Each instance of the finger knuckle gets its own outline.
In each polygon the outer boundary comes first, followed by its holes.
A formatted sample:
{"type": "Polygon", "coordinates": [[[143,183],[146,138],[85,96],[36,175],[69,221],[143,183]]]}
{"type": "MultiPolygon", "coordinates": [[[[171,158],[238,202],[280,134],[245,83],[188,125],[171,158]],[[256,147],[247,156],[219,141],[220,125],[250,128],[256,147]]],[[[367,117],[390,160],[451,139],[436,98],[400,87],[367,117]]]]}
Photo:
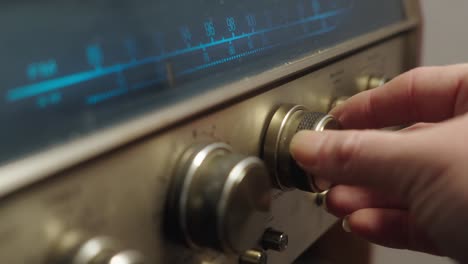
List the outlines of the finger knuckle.
{"type": "Polygon", "coordinates": [[[332,140],[329,134],[325,133],[324,132],[324,137],[316,147],[317,149],[318,165],[319,169],[327,170],[328,166],[328,162],[330,154],[330,147],[332,144],[332,140]]]}
{"type": "Polygon", "coordinates": [[[413,69],[408,72],[408,76],[410,76],[410,79],[419,77],[420,76],[425,73],[432,68],[430,67],[425,66],[421,66],[413,69]]]}
{"type": "Polygon", "coordinates": [[[410,115],[412,120],[421,120],[423,116],[421,112],[419,111],[420,107],[418,105],[418,84],[417,84],[420,77],[425,71],[426,73],[427,68],[421,67],[420,67],[410,71],[408,78],[408,83],[406,91],[407,104],[405,105],[410,106],[412,106],[408,108],[409,115],[410,115]]]}
{"type": "Polygon", "coordinates": [[[340,144],[336,146],[337,151],[336,152],[336,166],[340,169],[341,173],[349,175],[353,174],[356,168],[356,161],[358,158],[362,148],[362,133],[356,132],[351,132],[346,136],[340,144]]]}

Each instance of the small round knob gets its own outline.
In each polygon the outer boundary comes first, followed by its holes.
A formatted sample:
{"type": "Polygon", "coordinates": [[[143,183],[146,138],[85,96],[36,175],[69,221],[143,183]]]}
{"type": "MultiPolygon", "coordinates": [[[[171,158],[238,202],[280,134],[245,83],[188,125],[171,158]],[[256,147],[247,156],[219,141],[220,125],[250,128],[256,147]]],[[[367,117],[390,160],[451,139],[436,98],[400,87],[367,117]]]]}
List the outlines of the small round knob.
{"type": "Polygon", "coordinates": [[[143,264],[145,263],[143,257],[139,252],[132,250],[127,250],[118,253],[114,255],[109,259],[108,264],[143,264]]]}
{"type": "Polygon", "coordinates": [[[339,97],[332,101],[329,107],[329,111],[331,111],[333,109],[346,102],[350,97],[346,96],[341,96],[343,97],[339,97]]]}
{"type": "Polygon", "coordinates": [[[267,255],[265,251],[252,249],[251,250],[247,250],[244,254],[241,255],[239,260],[239,264],[267,264],[267,255]]]}
{"type": "Polygon", "coordinates": [[[268,249],[273,250],[280,252],[284,251],[288,246],[289,241],[288,240],[288,235],[280,231],[275,230],[271,228],[270,228],[265,231],[265,232],[262,238],[262,245],[264,249],[268,249]]]}
{"type": "Polygon", "coordinates": [[[88,240],[84,243],[78,250],[73,259],[71,263],[74,264],[145,264],[142,254],[137,251],[131,250],[125,250],[119,251],[118,243],[111,239],[106,237],[99,237],[88,240]]]}
{"type": "Polygon", "coordinates": [[[263,152],[264,159],[267,166],[274,177],[274,182],[279,189],[286,190],[297,188],[309,192],[321,192],[330,188],[331,184],[327,182],[316,180],[299,167],[290,154],[289,148],[292,139],[295,134],[302,130],[309,130],[319,132],[325,130],[339,130],[341,127],[337,120],[332,116],[322,113],[310,112],[306,107],[298,105],[283,105],[276,111],[271,120],[264,139],[263,152]]]}
{"type": "Polygon", "coordinates": [[[140,264],[144,264],[145,262],[143,255],[139,252],[134,250],[127,250],[122,248],[120,243],[108,237],[102,237],[86,238],[87,236],[78,232],[70,232],[62,236],[51,255],[50,262],[60,264],[140,264]]]}
{"type": "Polygon", "coordinates": [[[255,157],[248,157],[233,153],[231,148],[223,143],[215,143],[207,145],[196,145],[186,151],[182,156],[178,164],[169,198],[167,219],[172,222],[177,221],[175,227],[176,231],[190,246],[207,247],[230,253],[235,253],[239,254],[256,245],[263,233],[270,213],[271,195],[271,181],[267,170],[262,161],[255,157]]]}
{"type": "Polygon", "coordinates": [[[379,87],[382,86],[387,83],[391,79],[382,76],[370,75],[364,75],[366,76],[362,76],[357,79],[357,84],[359,91],[363,92],[364,91],[374,89],[379,87]]]}

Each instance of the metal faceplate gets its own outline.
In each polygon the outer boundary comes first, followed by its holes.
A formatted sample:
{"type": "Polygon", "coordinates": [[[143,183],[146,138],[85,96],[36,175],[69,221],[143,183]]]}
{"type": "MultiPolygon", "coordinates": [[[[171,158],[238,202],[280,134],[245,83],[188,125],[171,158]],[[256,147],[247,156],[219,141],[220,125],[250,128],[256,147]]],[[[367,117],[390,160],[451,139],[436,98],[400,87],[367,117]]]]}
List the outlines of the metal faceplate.
{"type": "MultiPolygon", "coordinates": [[[[50,263],[57,245],[65,233],[72,231],[87,233],[91,237],[107,236],[121,242],[125,246],[143,253],[147,263],[186,263],[190,264],[223,263],[237,263],[238,256],[221,254],[211,250],[189,248],[169,238],[163,222],[168,188],[179,157],[194,142],[211,141],[224,142],[232,146],[235,152],[251,156],[261,156],[262,142],[268,122],[280,104],[302,104],[312,111],[327,112],[334,98],[353,95],[359,90],[355,81],[360,77],[373,75],[393,77],[417,64],[415,53],[418,46],[416,24],[414,20],[412,26],[400,27],[400,31],[382,32],[361,41],[361,48],[342,57],[330,56],[325,66],[308,68],[303,66],[295,70],[299,77],[291,77],[289,81],[251,91],[231,103],[226,103],[202,114],[153,133],[127,144],[75,166],[43,166],[45,173],[37,172],[38,175],[53,176],[23,188],[18,187],[38,180],[34,178],[25,179],[10,189],[4,184],[0,209],[0,259],[3,264],[50,263]]],[[[287,191],[272,190],[273,200],[267,227],[286,233],[289,238],[289,247],[283,252],[267,251],[269,264],[291,263],[332,225],[336,219],[315,204],[315,195],[299,191],[287,191]]],[[[94,141],[96,148],[105,149],[106,138],[94,141]]],[[[10,176],[5,168],[3,177],[16,176],[13,169],[10,176]]],[[[147,122],[151,122],[151,118],[158,118],[157,114],[145,117],[147,122]]],[[[214,106],[212,102],[204,98],[206,106],[214,106]]],[[[57,163],[64,160],[57,156],[57,163]]],[[[45,159],[50,165],[51,159],[45,159]]],[[[117,138],[108,134],[111,139],[117,138]]]]}

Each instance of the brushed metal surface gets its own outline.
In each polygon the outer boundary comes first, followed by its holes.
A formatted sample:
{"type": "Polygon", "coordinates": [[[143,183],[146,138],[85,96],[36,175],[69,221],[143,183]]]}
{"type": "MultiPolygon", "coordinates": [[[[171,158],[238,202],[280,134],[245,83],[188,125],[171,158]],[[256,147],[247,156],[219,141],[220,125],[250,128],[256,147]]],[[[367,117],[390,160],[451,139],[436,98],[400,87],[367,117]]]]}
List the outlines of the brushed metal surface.
{"type": "MultiPolygon", "coordinates": [[[[148,263],[186,263],[190,264],[223,263],[237,263],[237,256],[227,256],[208,250],[192,250],[167,239],[162,223],[168,187],[173,172],[177,165],[177,159],[193,142],[210,141],[221,141],[230,144],[236,152],[246,155],[259,156],[263,137],[268,121],[280,104],[301,104],[313,111],[326,112],[333,98],[353,95],[358,89],[355,84],[356,78],[365,75],[376,75],[395,76],[408,68],[407,55],[409,35],[403,34],[368,48],[290,81],[277,87],[272,87],[206,114],[141,139],[126,146],[64,171],[41,182],[13,193],[0,201],[0,259],[2,263],[45,263],[55,241],[70,230],[78,230],[97,236],[109,236],[144,254],[148,263]]],[[[334,218],[315,205],[315,195],[298,191],[286,192],[274,191],[269,226],[288,235],[290,246],[283,252],[267,251],[269,264],[279,264],[290,263],[333,224],[334,218]]]]}

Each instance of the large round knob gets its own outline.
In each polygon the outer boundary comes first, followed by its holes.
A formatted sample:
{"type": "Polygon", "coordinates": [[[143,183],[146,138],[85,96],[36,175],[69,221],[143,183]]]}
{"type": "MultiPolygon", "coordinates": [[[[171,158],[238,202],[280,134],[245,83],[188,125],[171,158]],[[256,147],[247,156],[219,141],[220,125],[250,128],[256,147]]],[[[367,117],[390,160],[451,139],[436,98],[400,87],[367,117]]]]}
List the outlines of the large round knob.
{"type": "Polygon", "coordinates": [[[321,192],[330,188],[331,184],[326,182],[315,180],[313,176],[306,173],[298,166],[291,156],[289,151],[291,140],[296,133],[302,130],[322,131],[328,129],[336,130],[340,129],[340,125],[334,117],[323,113],[310,112],[306,107],[298,105],[283,105],[274,114],[269,125],[264,139],[263,154],[266,165],[274,177],[274,182],[279,189],[287,190],[297,188],[309,192],[321,192]]]}
{"type": "Polygon", "coordinates": [[[194,145],[182,155],[174,176],[174,180],[169,196],[167,221],[172,222],[171,226],[176,229],[179,235],[190,245],[200,247],[208,247],[228,253],[242,253],[257,244],[265,229],[270,210],[271,198],[271,181],[267,170],[262,161],[255,157],[248,157],[233,153],[231,148],[223,143],[194,145]]]}

